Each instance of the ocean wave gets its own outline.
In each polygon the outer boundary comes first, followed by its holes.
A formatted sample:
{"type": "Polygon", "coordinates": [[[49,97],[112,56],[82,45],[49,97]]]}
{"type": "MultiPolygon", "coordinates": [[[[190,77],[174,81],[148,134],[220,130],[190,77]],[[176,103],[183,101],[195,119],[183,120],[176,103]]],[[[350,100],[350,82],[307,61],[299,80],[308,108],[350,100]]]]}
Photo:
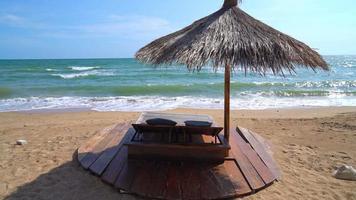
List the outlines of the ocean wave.
{"type": "MultiPolygon", "coordinates": [[[[177,97],[145,96],[136,96],[132,97],[122,96],[120,97],[43,97],[17,98],[9,99],[0,99],[0,112],[37,110],[56,109],[85,109],[99,111],[126,111],[131,112],[152,111],[171,110],[169,109],[184,108],[213,109],[223,109],[224,105],[224,101],[223,98],[209,98],[189,96],[177,97]]],[[[338,98],[331,97],[329,98],[321,97],[299,98],[280,98],[262,97],[258,95],[250,95],[245,97],[231,98],[231,109],[257,109],[280,108],[303,107],[343,106],[352,106],[356,105],[356,98],[351,98],[346,96],[338,98]]]]}
{"type": "Polygon", "coordinates": [[[352,68],[356,66],[356,65],[355,61],[348,61],[350,62],[347,61],[345,62],[343,62],[342,65],[343,67],[348,68],[352,68]]]}
{"type": "Polygon", "coordinates": [[[51,76],[54,76],[59,77],[65,79],[72,79],[84,77],[95,76],[112,76],[116,75],[112,72],[104,71],[99,71],[95,70],[93,71],[87,71],[78,73],[60,74],[51,74],[51,76]]]}
{"type": "MultiPolygon", "coordinates": [[[[224,87],[224,83],[214,83],[206,84],[202,83],[172,84],[155,84],[149,83],[138,85],[130,85],[130,83],[122,84],[101,84],[92,83],[88,84],[62,85],[55,85],[49,86],[45,85],[41,87],[28,87],[28,90],[33,91],[37,91],[43,94],[54,95],[60,94],[64,96],[74,94],[81,96],[141,96],[152,96],[156,95],[161,96],[201,96],[218,97],[223,95],[224,87]]],[[[317,87],[313,84],[301,87],[295,87],[295,84],[279,83],[242,83],[236,82],[231,84],[231,92],[232,96],[255,94],[259,94],[265,96],[288,97],[289,96],[327,96],[333,93],[342,94],[348,96],[356,96],[356,87],[346,87],[344,83],[338,83],[344,87],[317,87]]],[[[117,75],[110,72],[95,74],[97,73],[80,72],[82,73],[70,74],[52,74],[64,79],[84,78],[88,76],[111,76],[115,77],[117,75]]]]}
{"type": "Polygon", "coordinates": [[[67,67],[75,71],[87,71],[91,70],[98,69],[101,67],[99,66],[71,66],[67,67]]]}
{"type": "Polygon", "coordinates": [[[350,81],[344,80],[335,80],[331,81],[313,81],[299,82],[295,84],[296,87],[301,88],[332,88],[336,87],[351,88],[356,87],[356,80],[348,80],[350,81]]]}
{"type": "MultiPolygon", "coordinates": [[[[356,91],[334,91],[316,90],[283,90],[279,91],[260,91],[255,93],[256,94],[261,96],[270,97],[332,97],[351,96],[356,96],[356,91]]],[[[244,95],[247,95],[254,94],[250,92],[245,92],[244,95]]]]}
{"type": "Polygon", "coordinates": [[[50,72],[53,71],[57,71],[59,70],[48,68],[45,70],[50,72]]]}

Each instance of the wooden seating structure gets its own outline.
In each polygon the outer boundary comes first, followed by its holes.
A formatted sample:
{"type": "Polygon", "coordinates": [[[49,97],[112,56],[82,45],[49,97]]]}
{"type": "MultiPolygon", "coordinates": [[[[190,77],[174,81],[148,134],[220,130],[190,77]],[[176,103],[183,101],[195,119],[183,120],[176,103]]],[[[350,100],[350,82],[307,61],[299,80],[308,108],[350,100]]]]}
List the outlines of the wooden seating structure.
{"type": "Polygon", "coordinates": [[[115,126],[107,128],[99,132],[90,139],[78,149],[78,161],[83,168],[98,176],[103,181],[116,188],[120,191],[148,198],[161,199],[223,199],[233,197],[241,197],[255,193],[267,187],[277,180],[281,178],[280,172],[273,158],[268,152],[266,143],[262,137],[252,131],[239,127],[230,131],[230,149],[222,162],[177,161],[146,159],[129,159],[128,144],[134,136],[135,131],[130,124],[119,124],[115,126]]]}

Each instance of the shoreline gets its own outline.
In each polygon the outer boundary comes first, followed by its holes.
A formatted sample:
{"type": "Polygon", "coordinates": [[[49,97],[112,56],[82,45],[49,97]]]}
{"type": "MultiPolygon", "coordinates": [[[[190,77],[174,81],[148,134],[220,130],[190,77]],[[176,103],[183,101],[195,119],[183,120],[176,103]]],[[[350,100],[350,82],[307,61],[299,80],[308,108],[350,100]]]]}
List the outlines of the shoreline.
{"type": "MultiPolygon", "coordinates": [[[[242,118],[289,118],[293,119],[308,118],[322,117],[333,116],[339,114],[356,112],[356,106],[325,107],[319,106],[321,107],[306,107],[284,108],[278,108],[256,109],[243,109],[231,110],[231,117],[242,118]],[[293,115],[289,115],[286,113],[293,113],[293,115]],[[259,114],[264,113],[264,116],[259,114]]],[[[133,113],[152,112],[156,112],[195,113],[203,113],[205,112],[210,113],[219,112],[223,113],[223,109],[215,109],[193,108],[182,108],[162,110],[152,111],[99,111],[83,108],[71,108],[67,109],[41,109],[24,111],[20,111],[0,112],[0,114],[12,114],[10,113],[19,114],[50,114],[73,113],[133,113]]]]}

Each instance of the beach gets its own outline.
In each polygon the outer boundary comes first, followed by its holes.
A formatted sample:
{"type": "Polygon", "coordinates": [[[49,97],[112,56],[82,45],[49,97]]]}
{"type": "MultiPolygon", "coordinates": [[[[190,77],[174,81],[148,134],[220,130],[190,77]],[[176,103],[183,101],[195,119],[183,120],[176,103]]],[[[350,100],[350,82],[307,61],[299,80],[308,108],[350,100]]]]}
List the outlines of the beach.
{"type": "MultiPolygon", "coordinates": [[[[100,112],[81,110],[5,112],[0,114],[0,199],[137,199],[129,195],[121,194],[111,187],[103,183],[99,179],[82,169],[74,158],[76,149],[98,131],[106,127],[122,122],[134,122],[140,114],[139,112],[100,112]],[[18,139],[27,139],[28,144],[21,146],[15,144],[18,139]]],[[[244,199],[342,199],[349,200],[356,199],[356,182],[333,179],[332,173],[335,168],[343,164],[356,166],[356,107],[324,107],[322,108],[274,109],[260,110],[242,110],[232,111],[232,124],[248,128],[258,133],[269,141],[276,160],[282,170],[282,180],[262,191],[244,199]]],[[[165,112],[204,114],[210,114],[218,124],[223,125],[223,110],[191,109],[176,109],[165,112]]]]}

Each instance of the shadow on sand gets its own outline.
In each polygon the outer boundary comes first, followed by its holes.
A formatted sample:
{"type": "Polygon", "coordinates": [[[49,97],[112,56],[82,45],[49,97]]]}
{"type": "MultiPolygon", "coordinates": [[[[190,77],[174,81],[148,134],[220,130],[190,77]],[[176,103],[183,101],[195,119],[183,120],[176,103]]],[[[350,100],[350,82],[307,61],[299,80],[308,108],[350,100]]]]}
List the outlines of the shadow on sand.
{"type": "Polygon", "coordinates": [[[29,199],[44,200],[72,199],[79,200],[83,199],[88,200],[98,200],[103,199],[107,200],[134,199],[140,199],[131,195],[121,194],[116,190],[103,182],[97,177],[82,169],[77,161],[76,162],[77,153],[74,153],[72,162],[68,162],[40,176],[34,180],[17,188],[17,190],[7,195],[4,199],[7,200],[29,199]]]}

